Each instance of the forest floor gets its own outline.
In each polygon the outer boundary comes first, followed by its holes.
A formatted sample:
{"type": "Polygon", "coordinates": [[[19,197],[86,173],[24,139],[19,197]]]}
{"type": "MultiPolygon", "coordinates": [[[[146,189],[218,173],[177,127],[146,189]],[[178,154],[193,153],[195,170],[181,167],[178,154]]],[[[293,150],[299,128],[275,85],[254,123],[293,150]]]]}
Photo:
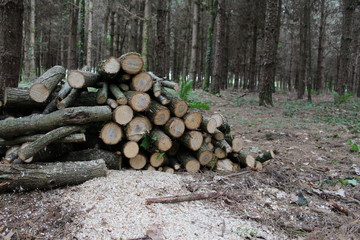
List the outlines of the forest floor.
{"type": "Polygon", "coordinates": [[[271,149],[276,152],[276,158],[265,163],[263,172],[244,169],[238,174],[233,175],[208,171],[192,175],[185,173],[179,173],[172,175],[166,173],[133,171],[119,172],[110,171],[108,177],[91,180],[82,185],[46,191],[0,195],[0,239],[151,239],[140,237],[162,235],[167,239],[360,239],[360,152],[350,152],[349,139],[360,145],[360,99],[353,98],[339,106],[334,105],[332,95],[313,96],[313,103],[309,103],[305,100],[296,100],[296,93],[274,93],[274,108],[258,107],[257,94],[230,90],[222,92],[222,98],[196,91],[195,95],[198,99],[210,101],[212,106],[210,112],[219,112],[228,117],[234,134],[244,137],[245,150],[255,155],[261,151],[271,149]],[[218,198],[184,203],[144,205],[145,198],[152,196],[162,196],[214,190],[225,193],[218,198]]]}

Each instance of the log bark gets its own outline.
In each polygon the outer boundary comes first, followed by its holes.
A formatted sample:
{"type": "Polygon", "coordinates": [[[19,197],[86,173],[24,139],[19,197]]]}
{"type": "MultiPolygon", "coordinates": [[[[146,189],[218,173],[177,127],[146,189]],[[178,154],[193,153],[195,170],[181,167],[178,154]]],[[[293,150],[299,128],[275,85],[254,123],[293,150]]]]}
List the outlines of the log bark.
{"type": "Polygon", "coordinates": [[[145,167],[148,160],[145,154],[140,153],[134,157],[129,159],[129,163],[132,168],[136,170],[139,170],[145,167]]]}
{"type": "Polygon", "coordinates": [[[202,132],[196,131],[187,131],[189,132],[185,132],[180,139],[181,143],[186,147],[194,151],[197,151],[202,145],[203,141],[203,137],[201,133],[202,132]]]}
{"type": "Polygon", "coordinates": [[[160,81],[155,81],[153,85],[153,93],[155,97],[159,97],[161,94],[162,85],[161,85],[160,81]]]}
{"type": "Polygon", "coordinates": [[[115,145],[120,142],[124,135],[121,126],[114,122],[108,122],[110,123],[106,123],[102,128],[100,132],[100,137],[103,141],[106,144],[111,145],[115,145]]]}
{"type": "Polygon", "coordinates": [[[101,61],[97,69],[98,73],[102,76],[106,78],[113,78],[120,70],[121,66],[119,61],[118,58],[112,57],[110,57],[105,60],[101,61]]]}
{"type": "Polygon", "coordinates": [[[121,125],[125,125],[129,123],[133,118],[134,114],[132,109],[130,106],[126,105],[120,105],[122,106],[118,106],[115,110],[114,108],[113,115],[113,120],[119,124],[121,125]]]}
{"type": "Polygon", "coordinates": [[[115,109],[119,106],[117,102],[116,101],[116,100],[109,98],[108,97],[106,104],[107,102],[107,105],[111,107],[113,109],[115,109]]]}
{"type": "Polygon", "coordinates": [[[70,152],[63,156],[57,159],[56,160],[56,161],[63,162],[67,162],[86,161],[90,161],[99,159],[103,159],[105,162],[107,168],[110,169],[114,170],[118,170],[122,168],[122,156],[118,154],[109,151],[101,150],[103,149],[90,148],[92,149],[87,149],[79,151],[70,152]]]}
{"type": "Polygon", "coordinates": [[[49,189],[62,186],[79,184],[96,177],[102,177],[106,176],[106,166],[104,160],[100,159],[87,162],[72,162],[37,164],[32,164],[28,165],[22,164],[0,164],[0,193],[19,191],[27,191],[37,189],[49,189]]]}
{"type": "Polygon", "coordinates": [[[172,156],[176,156],[180,148],[180,143],[178,141],[174,141],[172,142],[172,146],[167,152],[166,151],[167,155],[172,156]]]}
{"type": "Polygon", "coordinates": [[[29,91],[29,95],[30,97],[33,101],[41,103],[41,102],[45,102],[56,87],[60,80],[64,78],[65,76],[65,68],[61,66],[54,66],[45,72],[45,73],[35,80],[34,84],[30,87],[29,91]]]}
{"type": "Polygon", "coordinates": [[[96,86],[97,82],[98,81],[100,76],[99,74],[85,71],[76,70],[72,70],[68,75],[67,81],[69,85],[73,88],[79,89],[83,88],[96,86]]]}
{"type": "Polygon", "coordinates": [[[160,82],[163,88],[164,87],[170,88],[176,91],[180,91],[180,85],[178,83],[170,81],[162,80],[164,81],[160,81],[160,82]]]}
{"type": "Polygon", "coordinates": [[[172,146],[172,142],[169,136],[167,136],[164,132],[157,128],[154,128],[150,133],[150,135],[152,139],[157,139],[153,142],[155,142],[155,147],[159,150],[163,152],[164,152],[168,151],[171,147],[172,146]]]}
{"type": "Polygon", "coordinates": [[[162,95],[166,97],[166,98],[170,100],[168,107],[173,114],[177,117],[182,117],[187,113],[188,107],[187,103],[183,100],[168,91],[164,90],[163,92],[162,90],[162,95]]]}
{"type": "Polygon", "coordinates": [[[165,133],[172,137],[177,138],[181,137],[185,131],[185,125],[182,119],[175,117],[173,117],[168,120],[163,129],[165,133]]]}
{"type": "Polygon", "coordinates": [[[201,112],[194,110],[196,111],[189,111],[185,114],[183,118],[184,120],[185,127],[190,130],[195,130],[199,128],[203,119],[201,112]]]}
{"type": "Polygon", "coordinates": [[[213,134],[215,132],[216,128],[216,120],[212,118],[207,117],[203,117],[203,119],[200,126],[202,130],[208,133],[213,134]]]}
{"type": "Polygon", "coordinates": [[[108,97],[108,93],[109,87],[107,82],[105,82],[101,85],[103,86],[98,90],[97,95],[97,104],[101,105],[107,103],[108,97]]]}
{"type": "Polygon", "coordinates": [[[114,84],[110,84],[109,88],[111,92],[114,96],[115,98],[117,103],[121,105],[127,104],[128,101],[126,96],[124,94],[120,89],[119,87],[114,84]]]}
{"type": "Polygon", "coordinates": [[[236,162],[240,164],[240,166],[245,167],[255,168],[256,162],[255,158],[252,156],[243,151],[240,151],[240,152],[233,154],[236,156],[232,156],[231,153],[229,156],[233,162],[236,162]]]}
{"type": "Polygon", "coordinates": [[[121,69],[125,72],[133,75],[139,73],[142,69],[144,65],[144,62],[140,54],[136,53],[127,53],[119,57],[119,60],[121,65],[121,69]]]}
{"type": "Polygon", "coordinates": [[[215,192],[210,192],[206,193],[194,193],[186,195],[181,195],[164,197],[148,198],[145,203],[146,204],[148,205],[154,203],[174,203],[186,201],[202,200],[203,199],[215,198],[221,196],[221,193],[215,192]]]}
{"type": "Polygon", "coordinates": [[[153,84],[153,80],[151,76],[146,72],[141,72],[133,77],[130,84],[130,89],[134,91],[142,92],[146,92],[151,89],[151,88],[153,84]]]}
{"type": "Polygon", "coordinates": [[[150,162],[151,166],[155,167],[156,168],[163,166],[166,164],[167,164],[167,159],[168,159],[166,155],[167,154],[156,152],[152,154],[151,154],[150,158],[150,162]]]}
{"type": "Polygon", "coordinates": [[[126,136],[128,140],[137,142],[141,139],[142,139],[145,134],[150,132],[152,128],[152,125],[148,118],[144,116],[138,116],[134,118],[127,124],[125,132],[126,132],[126,136]]]}
{"type": "Polygon", "coordinates": [[[197,158],[201,165],[206,166],[212,159],[214,155],[211,149],[208,145],[209,144],[203,143],[199,150],[196,153],[197,158]]]}
{"type": "Polygon", "coordinates": [[[74,105],[73,104],[81,94],[81,90],[79,89],[72,89],[68,95],[63,99],[59,102],[57,104],[57,109],[63,109],[72,105],[74,105]]]}
{"type": "Polygon", "coordinates": [[[128,158],[132,158],[136,156],[139,152],[139,146],[137,142],[133,141],[128,141],[122,145],[122,152],[124,156],[128,158]]]}
{"type": "Polygon", "coordinates": [[[226,155],[230,153],[231,151],[232,153],[232,148],[227,141],[223,140],[219,141],[215,141],[211,142],[214,144],[214,147],[223,149],[226,153],[226,155]]]}
{"type": "Polygon", "coordinates": [[[119,86],[120,89],[125,92],[130,90],[130,89],[129,85],[124,83],[120,83],[119,86]]]}
{"type": "Polygon", "coordinates": [[[260,162],[261,163],[262,163],[269,160],[273,159],[275,156],[274,152],[271,150],[267,151],[261,153],[256,157],[256,161],[260,162]]]}
{"type": "Polygon", "coordinates": [[[225,139],[225,135],[220,131],[221,130],[215,129],[214,133],[212,135],[215,140],[220,141],[225,139]]]}
{"type": "Polygon", "coordinates": [[[49,114],[34,114],[30,116],[21,118],[11,119],[4,120],[0,121],[0,137],[6,139],[7,139],[22,135],[29,135],[38,132],[44,131],[48,131],[61,126],[72,125],[74,124],[81,125],[93,122],[99,122],[111,120],[112,114],[110,107],[106,106],[97,106],[95,107],[80,107],[68,108],[56,111],[49,114]]]}
{"type": "MultiPolygon", "coordinates": [[[[35,134],[37,135],[23,136],[22,136],[12,140],[8,140],[0,139],[0,146],[12,146],[20,144],[27,142],[31,142],[36,140],[41,137],[45,135],[43,134],[35,134]]],[[[86,137],[85,134],[81,133],[76,133],[78,134],[72,134],[66,137],[57,140],[54,142],[61,143],[77,143],[84,142],[86,141],[86,137]]]]}
{"type": "Polygon", "coordinates": [[[55,111],[58,110],[57,105],[57,103],[64,99],[70,92],[72,89],[70,85],[66,82],[65,83],[62,87],[60,91],[59,91],[57,96],[54,98],[52,100],[45,108],[42,113],[43,114],[47,114],[55,111]]]}
{"type": "Polygon", "coordinates": [[[10,163],[14,161],[14,160],[18,158],[18,152],[20,148],[20,147],[18,144],[17,146],[13,146],[8,149],[5,153],[5,155],[3,159],[6,163],[10,163]]]}
{"type": "Polygon", "coordinates": [[[24,110],[33,110],[45,107],[46,103],[41,102],[41,103],[35,101],[30,98],[28,89],[12,88],[9,87],[5,89],[4,94],[4,99],[3,103],[5,108],[8,109],[20,109],[20,108],[24,110]]]}
{"type": "Polygon", "coordinates": [[[33,156],[42,149],[46,147],[48,145],[55,141],[63,138],[77,131],[79,131],[83,129],[83,127],[79,126],[65,126],[53,130],[42,136],[33,142],[29,143],[26,147],[20,149],[18,153],[18,155],[21,160],[25,160],[33,156]]]}
{"type": "Polygon", "coordinates": [[[93,106],[98,106],[97,101],[97,93],[93,92],[91,92],[83,91],[78,97],[70,106],[73,107],[93,106]]]}
{"type": "Polygon", "coordinates": [[[185,151],[178,153],[178,159],[187,171],[192,173],[197,172],[200,170],[200,164],[198,160],[189,153],[185,151]]]}
{"type": "Polygon", "coordinates": [[[215,119],[217,124],[216,125],[217,128],[221,126],[224,122],[224,116],[222,114],[218,113],[214,112],[216,113],[214,113],[209,117],[215,119]]]}
{"type": "Polygon", "coordinates": [[[170,118],[170,110],[164,106],[153,100],[152,100],[149,105],[149,106],[144,112],[149,118],[151,122],[155,125],[159,125],[158,126],[166,124],[170,118]]]}
{"type": "Polygon", "coordinates": [[[124,93],[128,100],[128,103],[134,111],[140,112],[146,110],[148,107],[151,101],[150,96],[146,93],[133,91],[129,91],[124,93]]]}

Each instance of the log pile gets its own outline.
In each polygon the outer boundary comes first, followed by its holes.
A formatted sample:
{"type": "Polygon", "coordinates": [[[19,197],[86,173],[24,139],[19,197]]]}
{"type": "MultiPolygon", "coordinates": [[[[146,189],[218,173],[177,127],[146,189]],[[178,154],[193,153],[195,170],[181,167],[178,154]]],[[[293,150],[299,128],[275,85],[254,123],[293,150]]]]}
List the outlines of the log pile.
{"type": "Polygon", "coordinates": [[[0,122],[0,149],[3,156],[0,166],[0,192],[41,188],[50,188],[63,185],[80,183],[94,177],[105,176],[107,169],[118,169],[122,168],[156,170],[172,173],[181,170],[197,172],[203,168],[217,169],[221,171],[238,171],[240,167],[262,170],[262,162],[274,157],[271,151],[260,155],[256,158],[242,151],[243,147],[242,138],[230,135],[230,126],[225,117],[217,112],[208,117],[198,110],[188,108],[188,104],[177,96],[180,86],[176,83],[157,76],[151,72],[142,72],[143,60],[138,53],[128,53],[118,58],[112,57],[100,62],[96,72],[74,70],[68,71],[67,78],[65,68],[58,66],[51,68],[35,81],[29,89],[6,88],[3,94],[2,109],[3,113],[0,122]]]}

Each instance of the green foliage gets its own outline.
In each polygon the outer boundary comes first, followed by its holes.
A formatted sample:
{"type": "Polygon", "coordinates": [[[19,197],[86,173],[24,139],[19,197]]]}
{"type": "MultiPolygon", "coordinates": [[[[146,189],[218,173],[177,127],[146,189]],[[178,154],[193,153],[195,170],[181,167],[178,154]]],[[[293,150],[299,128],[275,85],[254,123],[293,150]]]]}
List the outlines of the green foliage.
{"type": "Polygon", "coordinates": [[[344,95],[340,95],[336,92],[334,90],[333,94],[335,106],[336,105],[338,106],[349,101],[350,98],[354,96],[354,94],[350,92],[345,92],[344,95]]]}
{"type": "Polygon", "coordinates": [[[323,181],[324,184],[335,185],[339,183],[340,183],[345,186],[351,185],[352,186],[357,186],[358,184],[359,179],[360,181],[360,177],[358,176],[350,179],[340,179],[342,178],[336,179],[330,179],[332,180],[328,179],[323,181]]]}
{"type": "Polygon", "coordinates": [[[360,147],[357,143],[352,140],[348,140],[347,143],[348,143],[350,147],[350,151],[353,152],[360,153],[360,147]]]}
{"type": "Polygon", "coordinates": [[[178,94],[181,99],[188,102],[188,104],[190,108],[194,108],[208,110],[210,109],[210,105],[208,104],[211,102],[202,101],[197,98],[195,94],[193,94],[192,87],[192,81],[186,81],[182,78],[180,81],[180,90],[178,94]]]}
{"type": "Polygon", "coordinates": [[[140,145],[140,146],[146,150],[148,150],[154,147],[155,146],[155,142],[157,139],[157,137],[153,136],[152,138],[149,134],[145,134],[145,135],[140,145]]]}
{"type": "Polygon", "coordinates": [[[191,94],[192,90],[192,81],[187,81],[183,79],[180,80],[180,85],[181,89],[180,87],[179,97],[185,101],[188,101],[189,99],[189,95],[191,94]]]}
{"type": "Polygon", "coordinates": [[[162,152],[157,156],[157,160],[159,160],[164,157],[165,153],[166,152],[162,152]]]}

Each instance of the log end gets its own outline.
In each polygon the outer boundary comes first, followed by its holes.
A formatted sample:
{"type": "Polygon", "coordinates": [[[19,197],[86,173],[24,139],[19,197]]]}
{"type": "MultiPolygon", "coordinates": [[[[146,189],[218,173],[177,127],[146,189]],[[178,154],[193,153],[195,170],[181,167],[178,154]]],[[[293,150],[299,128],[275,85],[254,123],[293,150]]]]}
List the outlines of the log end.
{"type": "Polygon", "coordinates": [[[155,115],[153,119],[153,123],[158,126],[165,125],[170,118],[170,113],[169,109],[165,108],[158,110],[155,114],[155,115]]]}
{"type": "Polygon", "coordinates": [[[68,79],[67,80],[69,85],[73,88],[78,89],[82,88],[85,84],[85,79],[83,74],[76,70],[72,70],[68,75],[68,79]]]}
{"type": "Polygon", "coordinates": [[[114,145],[120,142],[123,136],[123,132],[121,127],[116,123],[112,122],[108,122],[110,123],[105,124],[101,130],[100,134],[100,138],[102,139],[104,143],[110,145],[114,145]]]}
{"type": "Polygon", "coordinates": [[[167,130],[168,134],[175,138],[178,138],[182,136],[185,130],[185,125],[183,121],[179,118],[175,117],[173,117],[166,123],[165,127],[167,130]]]}
{"type": "Polygon", "coordinates": [[[181,100],[177,102],[174,106],[173,112],[176,117],[182,117],[187,113],[188,109],[188,105],[185,101],[181,100]]]}
{"type": "Polygon", "coordinates": [[[123,155],[128,158],[133,158],[137,156],[139,152],[139,145],[136,143],[138,142],[130,141],[126,143],[125,143],[123,147],[123,155]]]}
{"type": "Polygon", "coordinates": [[[129,53],[125,55],[120,57],[119,59],[121,64],[121,67],[126,73],[131,74],[136,74],[140,72],[143,67],[144,63],[143,59],[142,59],[140,54],[136,53],[129,53]]]}
{"type": "Polygon", "coordinates": [[[145,155],[139,153],[139,154],[134,157],[129,159],[129,163],[132,168],[138,170],[139,170],[145,167],[146,163],[147,163],[147,159],[145,155]]]}
{"type": "Polygon", "coordinates": [[[109,57],[106,61],[103,66],[103,71],[108,74],[113,75],[114,75],[119,72],[121,67],[120,64],[120,63],[117,58],[113,57],[109,57]]]}
{"type": "Polygon", "coordinates": [[[213,155],[212,151],[207,150],[202,152],[198,155],[198,159],[201,165],[205,166],[212,160],[213,156],[213,155]]]}
{"type": "Polygon", "coordinates": [[[201,124],[202,120],[202,114],[200,112],[194,111],[196,112],[191,112],[185,115],[184,119],[184,123],[187,129],[191,130],[195,130],[199,128],[201,124]]]}
{"type": "Polygon", "coordinates": [[[152,166],[156,168],[160,167],[160,166],[164,165],[167,159],[166,155],[163,153],[156,152],[152,154],[150,158],[150,162],[151,166],[152,166]]]}
{"type": "Polygon", "coordinates": [[[151,101],[150,96],[146,93],[140,93],[140,92],[138,93],[132,97],[129,103],[129,105],[134,109],[132,110],[139,111],[137,112],[143,111],[147,109],[151,101]]]}
{"type": "Polygon", "coordinates": [[[217,124],[216,120],[212,118],[210,118],[206,126],[206,128],[207,132],[211,134],[215,133],[216,128],[217,124]]]}
{"type": "Polygon", "coordinates": [[[41,83],[35,83],[30,87],[29,91],[29,95],[32,100],[39,103],[45,102],[48,98],[50,94],[50,93],[49,89],[43,84],[41,83]]]}
{"type": "Polygon", "coordinates": [[[131,83],[130,85],[132,90],[142,92],[146,92],[151,89],[151,88],[153,84],[152,77],[146,72],[141,72],[132,78],[131,83]]]}
{"type": "Polygon", "coordinates": [[[127,105],[120,105],[122,106],[118,106],[113,112],[113,117],[114,121],[121,125],[125,125],[130,122],[133,118],[133,111],[131,107],[127,105]]]}
{"type": "Polygon", "coordinates": [[[216,120],[216,126],[217,128],[221,126],[224,122],[224,116],[223,118],[222,114],[218,113],[213,113],[215,114],[212,114],[210,118],[212,118],[216,120]]]}

